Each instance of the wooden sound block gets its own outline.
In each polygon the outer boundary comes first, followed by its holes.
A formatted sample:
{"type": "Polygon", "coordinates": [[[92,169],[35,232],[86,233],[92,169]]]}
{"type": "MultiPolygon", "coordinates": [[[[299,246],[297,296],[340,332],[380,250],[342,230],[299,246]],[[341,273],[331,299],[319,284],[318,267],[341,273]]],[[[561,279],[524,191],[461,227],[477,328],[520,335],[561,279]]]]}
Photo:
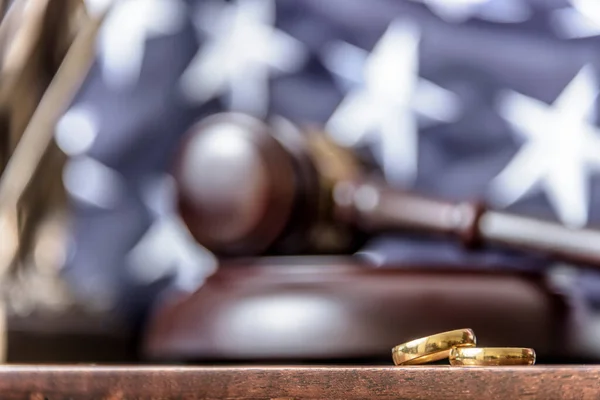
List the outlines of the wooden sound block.
{"type": "Polygon", "coordinates": [[[471,328],[475,330],[479,345],[533,347],[540,356],[562,357],[572,355],[568,331],[570,311],[563,296],[549,290],[541,276],[532,273],[454,271],[420,267],[376,268],[352,258],[309,258],[291,257],[248,260],[225,264],[196,293],[166,300],[158,305],[147,326],[143,348],[144,356],[150,360],[177,361],[226,360],[287,360],[300,361],[358,359],[377,359],[391,362],[391,347],[408,340],[452,329],[471,328]]]}

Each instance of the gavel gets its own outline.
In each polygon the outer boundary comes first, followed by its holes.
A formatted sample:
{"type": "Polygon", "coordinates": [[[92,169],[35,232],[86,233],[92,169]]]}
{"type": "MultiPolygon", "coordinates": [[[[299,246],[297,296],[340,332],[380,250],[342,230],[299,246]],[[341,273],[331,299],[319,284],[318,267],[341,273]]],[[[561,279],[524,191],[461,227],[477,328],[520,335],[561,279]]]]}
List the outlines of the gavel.
{"type": "Polygon", "coordinates": [[[275,118],[267,123],[249,116],[235,113],[222,113],[207,117],[193,126],[186,137],[174,170],[179,192],[178,204],[180,213],[190,232],[199,243],[221,257],[346,252],[354,250],[370,235],[386,231],[399,231],[456,237],[468,248],[490,245],[535,252],[558,260],[600,268],[600,231],[589,229],[573,229],[554,222],[487,209],[479,202],[446,202],[392,188],[376,176],[367,172],[352,152],[333,143],[324,132],[314,129],[301,130],[286,120],[275,118]]]}

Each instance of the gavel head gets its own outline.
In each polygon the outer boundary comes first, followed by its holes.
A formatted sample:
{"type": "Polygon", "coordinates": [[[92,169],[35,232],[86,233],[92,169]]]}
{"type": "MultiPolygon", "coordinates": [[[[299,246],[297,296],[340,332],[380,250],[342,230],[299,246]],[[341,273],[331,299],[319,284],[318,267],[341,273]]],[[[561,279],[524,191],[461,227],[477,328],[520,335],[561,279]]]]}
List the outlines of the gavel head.
{"type": "Polygon", "coordinates": [[[190,232],[200,244],[220,256],[249,256],[263,254],[331,253],[344,251],[354,246],[359,237],[346,226],[334,222],[330,210],[331,183],[338,177],[355,173],[351,158],[336,152],[320,134],[300,131],[283,119],[275,119],[267,123],[244,114],[224,113],[206,118],[192,127],[184,141],[174,172],[178,187],[179,211],[190,232]]]}

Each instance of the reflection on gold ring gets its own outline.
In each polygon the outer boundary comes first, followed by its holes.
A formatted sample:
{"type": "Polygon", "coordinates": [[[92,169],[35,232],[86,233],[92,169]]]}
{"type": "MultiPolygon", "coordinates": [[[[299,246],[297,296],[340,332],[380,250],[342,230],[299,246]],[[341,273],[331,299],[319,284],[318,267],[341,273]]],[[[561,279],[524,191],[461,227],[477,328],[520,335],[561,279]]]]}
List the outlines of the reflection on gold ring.
{"type": "Polygon", "coordinates": [[[470,329],[460,329],[449,331],[418,339],[395,346],[392,350],[392,355],[395,365],[403,365],[420,364],[440,360],[448,357],[450,350],[454,347],[474,347],[476,344],[476,338],[474,332],[470,329]]]}
{"type": "Polygon", "coordinates": [[[450,352],[449,356],[450,364],[456,366],[488,366],[511,365],[534,365],[536,358],[535,350],[528,348],[481,348],[473,347],[471,348],[453,348],[450,352]]]}

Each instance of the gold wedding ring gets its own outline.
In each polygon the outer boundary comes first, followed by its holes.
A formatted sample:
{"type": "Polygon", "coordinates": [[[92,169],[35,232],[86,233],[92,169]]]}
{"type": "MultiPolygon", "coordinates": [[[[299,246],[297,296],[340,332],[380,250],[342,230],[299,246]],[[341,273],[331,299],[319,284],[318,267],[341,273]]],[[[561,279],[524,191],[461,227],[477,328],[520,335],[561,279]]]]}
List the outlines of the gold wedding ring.
{"type": "Polygon", "coordinates": [[[392,350],[392,355],[395,365],[410,365],[426,363],[440,360],[448,357],[450,352],[453,347],[466,348],[476,346],[476,338],[474,332],[470,329],[459,329],[457,330],[449,331],[418,339],[395,346],[392,350]]]}
{"type": "Polygon", "coordinates": [[[479,348],[475,347],[467,348],[461,348],[455,347],[450,351],[449,358],[450,364],[454,366],[475,366],[524,365],[534,365],[536,358],[535,350],[528,348],[496,348],[492,347],[486,348],[479,348]]]}

